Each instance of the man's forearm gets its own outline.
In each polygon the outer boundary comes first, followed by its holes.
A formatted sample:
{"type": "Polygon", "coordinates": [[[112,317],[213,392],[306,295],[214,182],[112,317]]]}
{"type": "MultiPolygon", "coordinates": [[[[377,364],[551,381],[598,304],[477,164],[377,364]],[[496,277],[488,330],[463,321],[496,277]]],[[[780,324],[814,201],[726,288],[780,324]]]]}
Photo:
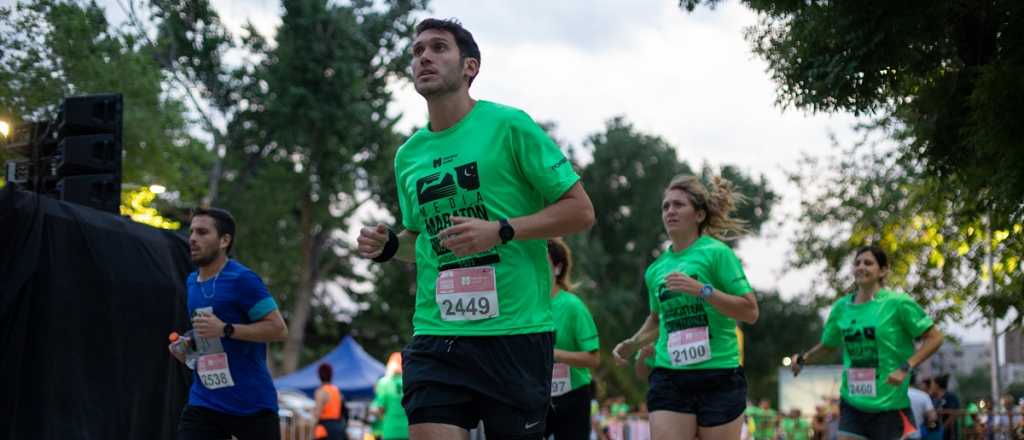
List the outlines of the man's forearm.
{"type": "Polygon", "coordinates": [[[516,231],[515,240],[545,239],[567,235],[584,231],[592,227],[595,221],[594,209],[590,200],[579,182],[569,189],[563,197],[534,214],[508,220],[516,231]]]}
{"type": "Polygon", "coordinates": [[[252,342],[276,342],[283,341],[287,338],[288,332],[286,327],[281,323],[270,320],[265,320],[250,324],[233,324],[234,332],[231,336],[231,339],[235,339],[252,342]]]}

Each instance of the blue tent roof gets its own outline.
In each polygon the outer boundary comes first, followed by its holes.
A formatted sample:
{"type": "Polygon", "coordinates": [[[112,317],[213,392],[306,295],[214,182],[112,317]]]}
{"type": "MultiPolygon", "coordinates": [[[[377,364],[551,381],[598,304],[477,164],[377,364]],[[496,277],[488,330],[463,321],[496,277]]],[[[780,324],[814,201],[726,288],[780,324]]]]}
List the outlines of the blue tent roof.
{"type": "Polygon", "coordinates": [[[362,347],[347,335],[336,348],[322,358],[288,375],[280,377],[274,380],[275,386],[279,389],[288,389],[299,390],[312,397],[314,392],[321,384],[317,371],[320,364],[325,362],[331,364],[333,368],[333,384],[339,387],[347,400],[355,400],[372,399],[374,395],[374,388],[377,380],[385,374],[385,366],[365,352],[362,347]]]}

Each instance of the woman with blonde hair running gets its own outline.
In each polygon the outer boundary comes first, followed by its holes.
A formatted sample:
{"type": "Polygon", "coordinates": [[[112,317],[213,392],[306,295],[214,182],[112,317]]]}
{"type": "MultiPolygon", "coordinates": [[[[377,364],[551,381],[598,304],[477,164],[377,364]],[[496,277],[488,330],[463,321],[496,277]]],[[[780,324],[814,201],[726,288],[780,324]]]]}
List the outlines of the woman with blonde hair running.
{"type": "Polygon", "coordinates": [[[634,335],[618,344],[613,351],[616,361],[623,365],[641,347],[654,342],[654,368],[649,377],[650,386],[647,398],[653,440],[677,439],[734,440],[740,436],[745,408],[747,385],[740,361],[736,330],[737,321],[752,323],[758,319],[757,301],[739,260],[731,248],[721,241],[737,238],[746,232],[741,221],[730,216],[739,197],[729,181],[716,177],[711,180],[710,190],[696,176],[678,176],[664,190],[661,208],[663,224],[672,244],[646,269],[645,280],[649,295],[650,313],[641,327],[634,335]]]}

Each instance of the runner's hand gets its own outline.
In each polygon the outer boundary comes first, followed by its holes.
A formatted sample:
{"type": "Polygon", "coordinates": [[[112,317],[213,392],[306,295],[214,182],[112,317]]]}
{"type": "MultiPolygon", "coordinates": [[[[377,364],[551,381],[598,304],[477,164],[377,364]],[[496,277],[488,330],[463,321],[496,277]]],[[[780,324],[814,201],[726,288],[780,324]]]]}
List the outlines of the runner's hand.
{"type": "Polygon", "coordinates": [[[357,239],[359,254],[365,258],[375,258],[380,255],[389,237],[387,225],[379,224],[375,227],[365,227],[361,228],[359,237],[357,239]]]}
{"type": "Polygon", "coordinates": [[[672,291],[685,293],[694,296],[698,296],[703,285],[703,284],[691,277],[679,272],[671,272],[665,279],[665,285],[668,290],[672,291]]]}
{"type": "Polygon", "coordinates": [[[201,337],[207,338],[222,337],[225,323],[212,313],[204,313],[193,318],[192,323],[195,334],[201,337]]]}
{"type": "Polygon", "coordinates": [[[797,353],[790,356],[791,361],[790,368],[794,377],[795,377],[801,372],[803,367],[802,363],[797,361],[801,355],[797,353]]]}
{"type": "Polygon", "coordinates": [[[623,341],[616,345],[613,351],[613,357],[616,363],[621,366],[627,365],[629,361],[634,355],[637,349],[636,343],[630,338],[623,341]]]}
{"type": "Polygon", "coordinates": [[[906,377],[907,373],[900,369],[896,369],[891,373],[888,376],[886,380],[887,383],[894,386],[900,385],[906,377]]]}
{"type": "Polygon", "coordinates": [[[639,350],[639,354],[638,361],[644,361],[650,357],[654,354],[654,344],[648,344],[639,350]]]}
{"type": "Polygon", "coordinates": [[[449,249],[457,256],[461,257],[471,255],[490,250],[501,242],[499,234],[500,224],[496,221],[487,221],[474,218],[451,216],[450,219],[453,225],[439,232],[438,236],[442,245],[449,249]]]}
{"type": "Polygon", "coordinates": [[[184,363],[186,362],[186,354],[175,351],[174,346],[180,343],[187,343],[187,340],[179,340],[179,341],[168,344],[168,350],[172,356],[176,358],[179,362],[184,363]]]}

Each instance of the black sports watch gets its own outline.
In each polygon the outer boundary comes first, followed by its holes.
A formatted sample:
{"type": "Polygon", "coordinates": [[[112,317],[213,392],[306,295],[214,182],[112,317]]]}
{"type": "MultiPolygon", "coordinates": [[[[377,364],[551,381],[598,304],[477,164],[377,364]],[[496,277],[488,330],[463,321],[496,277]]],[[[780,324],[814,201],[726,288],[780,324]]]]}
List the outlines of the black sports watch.
{"type": "Polygon", "coordinates": [[[909,363],[909,362],[904,361],[898,368],[906,373],[909,373],[912,369],[912,368],[909,363]]]}
{"type": "Polygon", "coordinates": [[[233,325],[230,323],[225,323],[224,327],[223,328],[223,333],[225,338],[229,338],[233,335],[234,329],[233,325]]]}
{"type": "Polygon", "coordinates": [[[500,226],[499,231],[499,236],[502,241],[502,244],[506,244],[514,238],[515,234],[515,230],[509,222],[508,219],[500,219],[499,222],[500,226]]]}

